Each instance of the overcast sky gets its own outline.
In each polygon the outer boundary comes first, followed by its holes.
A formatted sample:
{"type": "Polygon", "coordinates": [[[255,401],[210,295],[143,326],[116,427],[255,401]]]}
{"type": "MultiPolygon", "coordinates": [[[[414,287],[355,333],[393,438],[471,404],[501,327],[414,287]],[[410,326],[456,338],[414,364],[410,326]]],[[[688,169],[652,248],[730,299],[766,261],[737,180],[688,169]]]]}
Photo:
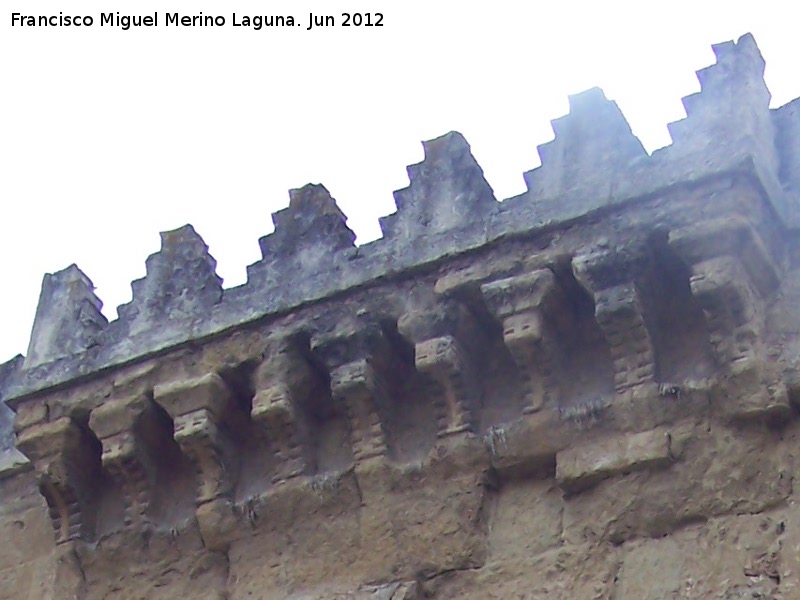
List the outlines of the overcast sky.
{"type": "Polygon", "coordinates": [[[800,35],[785,2],[602,2],[327,0],[201,2],[169,0],[112,3],[123,14],[160,14],[159,28],[123,30],[99,26],[99,15],[110,3],[79,0],[5,2],[0,42],[3,94],[0,173],[0,255],[4,256],[0,327],[0,362],[26,350],[43,274],[76,263],[93,280],[107,316],[116,319],[116,306],[131,299],[130,281],[143,276],[146,256],[159,249],[159,233],[191,222],[210,247],[227,288],[245,282],[245,266],[261,258],[256,240],[272,230],[270,214],[288,204],[287,190],[311,182],[325,184],[348,216],[360,243],[379,237],[378,217],[394,211],[392,191],[408,185],[405,166],[422,160],[421,141],[456,129],[465,135],[499,200],[524,191],[522,172],[540,164],[535,146],[553,138],[549,121],[567,112],[567,95],[598,85],[619,105],[649,152],[670,143],[666,123],[685,117],[680,98],[700,89],[694,71],[715,62],[710,46],[752,31],[767,61],[766,79],[776,107],[800,96],[800,35]],[[25,14],[87,14],[96,17],[91,28],[11,28],[12,11],[32,11],[25,14]],[[335,15],[359,10],[383,13],[383,27],[306,29],[309,13],[335,15]],[[200,13],[224,16],[229,24],[221,28],[168,28],[163,25],[164,12],[200,13]],[[232,27],[232,12],[242,15],[292,14],[303,25],[286,29],[232,27]]]}

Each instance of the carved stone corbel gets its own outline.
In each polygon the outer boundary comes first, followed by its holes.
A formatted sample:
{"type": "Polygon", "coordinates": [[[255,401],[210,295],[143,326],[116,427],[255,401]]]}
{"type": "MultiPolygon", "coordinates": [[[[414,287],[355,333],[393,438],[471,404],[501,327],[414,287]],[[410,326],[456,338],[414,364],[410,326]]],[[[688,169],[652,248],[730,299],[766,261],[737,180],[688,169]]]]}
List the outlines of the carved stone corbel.
{"type": "Polygon", "coordinates": [[[57,544],[80,538],[90,539],[94,532],[96,512],[97,486],[101,479],[98,442],[91,434],[67,416],[54,421],[33,425],[18,434],[17,446],[32,462],[40,479],[40,489],[48,504],[50,518],[56,534],[57,544]]]}
{"type": "Polygon", "coordinates": [[[257,368],[255,375],[256,392],[252,403],[251,418],[263,434],[263,440],[276,460],[275,472],[272,478],[274,482],[287,479],[316,469],[310,446],[309,434],[304,407],[308,406],[312,400],[311,396],[326,385],[321,376],[311,365],[294,340],[288,339],[257,368]]]}
{"type": "Polygon", "coordinates": [[[671,232],[669,236],[669,246],[691,269],[690,288],[706,317],[712,346],[721,365],[754,356],[757,352],[755,341],[762,331],[764,323],[764,300],[777,288],[779,280],[777,271],[762,240],[749,222],[741,217],[712,220],[671,232]]]}
{"type": "Polygon", "coordinates": [[[646,268],[647,254],[644,248],[635,245],[630,247],[617,250],[599,250],[576,256],[572,263],[574,275],[583,287],[593,295],[595,303],[595,318],[607,340],[614,368],[614,385],[617,392],[621,393],[633,387],[655,382],[655,365],[653,344],[645,322],[644,310],[635,277],[646,268]]]}
{"type": "Polygon", "coordinates": [[[200,504],[222,495],[230,495],[235,484],[238,467],[233,443],[226,429],[226,421],[231,412],[236,410],[231,392],[220,376],[212,373],[198,378],[157,385],[154,391],[154,400],[166,410],[174,422],[174,438],[184,453],[197,466],[199,483],[198,502],[200,504]]]}
{"type": "Polygon", "coordinates": [[[553,272],[548,269],[543,269],[486,283],[481,286],[481,293],[490,311],[502,324],[504,342],[523,376],[525,402],[523,410],[527,413],[535,412],[546,406],[558,406],[560,393],[558,379],[561,350],[556,323],[565,300],[562,292],[555,279],[553,272]]]}
{"type": "Polygon", "coordinates": [[[763,336],[765,325],[765,301],[778,284],[777,270],[757,231],[742,217],[705,222],[670,233],[669,242],[671,248],[690,268],[690,291],[704,312],[710,342],[718,365],[725,375],[720,397],[725,399],[724,412],[736,417],[763,414],[789,414],[789,402],[786,387],[763,352],[763,336]]]}
{"type": "Polygon", "coordinates": [[[330,371],[331,393],[335,401],[344,404],[350,423],[354,460],[362,460],[387,454],[388,446],[388,424],[386,420],[386,408],[390,405],[398,377],[402,376],[404,362],[397,354],[386,334],[380,326],[375,324],[358,324],[355,329],[312,341],[312,348],[323,361],[330,371]]]}
{"type": "Polygon", "coordinates": [[[90,427],[100,440],[102,447],[101,461],[103,467],[113,481],[119,485],[123,492],[125,504],[124,525],[127,527],[136,522],[147,522],[146,512],[152,500],[151,485],[153,467],[147,457],[149,452],[137,430],[137,425],[142,424],[146,427],[154,427],[157,420],[153,416],[154,408],[150,399],[143,395],[138,395],[133,397],[110,400],[94,409],[90,416],[90,427]]]}
{"type": "Polygon", "coordinates": [[[418,372],[424,375],[432,388],[438,424],[438,433],[440,437],[474,429],[481,392],[477,371],[478,350],[485,337],[474,317],[461,303],[447,302],[428,310],[408,312],[398,320],[398,330],[403,337],[414,343],[415,366],[418,372]]]}

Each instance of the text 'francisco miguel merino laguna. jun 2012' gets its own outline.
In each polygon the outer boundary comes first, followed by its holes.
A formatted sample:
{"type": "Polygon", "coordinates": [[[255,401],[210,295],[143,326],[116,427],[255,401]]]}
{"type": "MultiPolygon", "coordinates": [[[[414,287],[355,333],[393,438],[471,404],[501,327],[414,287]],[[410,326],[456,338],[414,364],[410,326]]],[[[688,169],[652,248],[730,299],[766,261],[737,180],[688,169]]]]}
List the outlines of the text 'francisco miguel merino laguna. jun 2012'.
{"type": "Polygon", "coordinates": [[[222,27],[227,25],[258,30],[269,27],[303,27],[306,31],[319,27],[368,27],[383,26],[384,14],[377,12],[345,13],[321,15],[309,13],[307,19],[297,18],[293,15],[244,15],[232,13],[229,19],[221,15],[205,15],[201,12],[195,15],[183,15],[179,13],[154,13],[146,15],[127,15],[116,12],[101,13],[97,16],[87,15],[68,15],[60,12],[56,15],[30,15],[15,12],[11,13],[12,27],[91,27],[96,25],[124,30],[142,27],[222,27]]]}

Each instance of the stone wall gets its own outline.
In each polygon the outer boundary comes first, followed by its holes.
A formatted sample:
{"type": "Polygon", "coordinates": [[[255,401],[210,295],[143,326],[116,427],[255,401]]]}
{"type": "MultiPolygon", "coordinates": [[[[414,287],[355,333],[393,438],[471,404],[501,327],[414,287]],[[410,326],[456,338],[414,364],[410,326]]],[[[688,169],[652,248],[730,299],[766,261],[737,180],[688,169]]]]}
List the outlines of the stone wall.
{"type": "Polygon", "coordinates": [[[702,91],[685,99],[687,118],[670,126],[674,143],[648,157],[619,110],[597,89],[570,98],[570,114],[554,121],[555,140],[540,147],[542,166],[524,175],[528,192],[498,203],[463,137],[455,132],[425,143],[425,160],[408,168],[410,186],[395,193],[397,212],[382,219],[383,239],[358,247],[337,204],[320,184],[292,191],[289,207],[274,214],[275,232],[259,240],[264,259],[249,267],[247,284],[224,291],[204,242],[190,226],[162,234],[162,250],[148,258],[146,278],[133,282],[133,298],[109,324],[88,277],[75,266],[45,277],[28,353],[0,367],[0,395],[15,414],[12,441],[10,409],[0,413],[0,598],[243,599],[602,598],[619,600],[677,598],[800,598],[800,514],[794,494],[800,389],[800,177],[800,100],[770,110],[762,58],[751,36],[713,47],[718,63],[698,72],[702,91]]]}

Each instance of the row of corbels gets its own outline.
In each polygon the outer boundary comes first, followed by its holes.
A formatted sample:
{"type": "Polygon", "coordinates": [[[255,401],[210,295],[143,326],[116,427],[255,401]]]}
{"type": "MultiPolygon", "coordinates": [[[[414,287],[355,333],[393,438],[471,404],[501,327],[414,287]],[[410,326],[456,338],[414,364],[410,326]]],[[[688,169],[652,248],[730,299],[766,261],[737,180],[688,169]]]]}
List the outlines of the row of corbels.
{"type": "MultiPolygon", "coordinates": [[[[486,360],[487,337],[499,332],[524,381],[518,417],[575,405],[575,399],[562,396],[565,373],[562,341],[572,324],[566,307],[570,293],[551,267],[511,273],[487,272],[472,278],[442,278],[436,287],[439,299],[431,306],[415,308],[388,323],[355,316],[327,333],[288,333],[251,372],[252,395],[243,396],[222,371],[158,384],[144,392],[105,400],[83,421],[66,415],[51,421],[32,398],[18,408],[18,446],[37,470],[59,540],[92,536],[102,482],[111,480],[125,492],[125,526],[148,521],[156,486],[172,477],[163,469],[176,465],[195,474],[193,506],[236,496],[243,451],[257,450],[269,456],[269,472],[262,473],[266,485],[319,472],[316,436],[321,422],[338,418],[346,423],[348,452],[343,465],[392,457],[393,411],[403,411],[398,392],[414,376],[427,384],[438,437],[477,433],[494,425],[481,422],[480,364],[486,360]]],[[[667,234],[667,246],[690,268],[690,292],[705,314],[708,336],[718,370],[730,381],[729,394],[749,397],[747,411],[753,411],[752,398],[764,393],[763,406],[776,406],[776,389],[763,390],[763,305],[776,288],[779,276],[757,232],[744,220],[726,219],[703,223],[667,234]]],[[[653,272],[652,242],[634,239],[624,246],[597,244],[567,259],[571,274],[594,304],[594,317],[611,355],[612,399],[641,386],[656,386],[657,353],[639,283],[653,272]]]]}

